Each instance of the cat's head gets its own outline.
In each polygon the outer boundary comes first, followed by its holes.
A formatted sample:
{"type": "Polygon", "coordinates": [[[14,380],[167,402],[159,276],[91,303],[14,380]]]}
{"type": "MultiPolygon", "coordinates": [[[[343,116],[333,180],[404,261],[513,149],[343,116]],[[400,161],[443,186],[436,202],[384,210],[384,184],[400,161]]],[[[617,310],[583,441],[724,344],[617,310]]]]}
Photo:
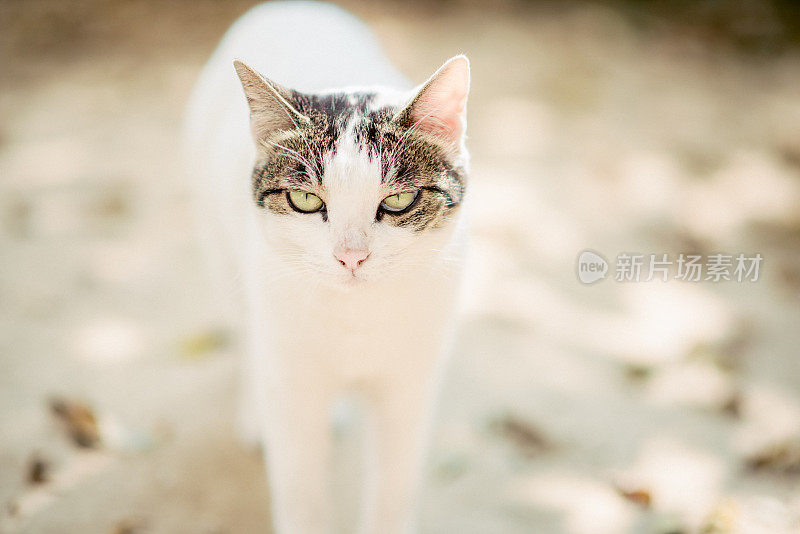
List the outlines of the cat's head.
{"type": "Polygon", "coordinates": [[[291,268],[324,281],[348,286],[448,261],[442,257],[465,193],[468,156],[464,146],[470,66],[466,57],[457,55],[446,63],[426,82],[409,93],[375,88],[313,94],[303,93],[273,83],[239,60],[234,63],[250,108],[251,130],[258,150],[252,177],[253,198],[259,210],[260,227],[273,252],[291,268]]]}

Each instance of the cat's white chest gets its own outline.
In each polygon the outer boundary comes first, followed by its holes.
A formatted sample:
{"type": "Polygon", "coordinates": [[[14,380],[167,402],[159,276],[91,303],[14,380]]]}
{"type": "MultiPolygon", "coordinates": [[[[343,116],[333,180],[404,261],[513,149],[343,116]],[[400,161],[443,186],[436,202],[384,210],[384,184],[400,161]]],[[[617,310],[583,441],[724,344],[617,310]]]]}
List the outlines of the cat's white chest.
{"type": "Polygon", "coordinates": [[[408,372],[410,377],[420,369],[432,366],[442,350],[447,327],[452,320],[454,299],[458,283],[458,273],[452,270],[445,272],[424,270],[414,275],[383,283],[365,283],[345,290],[320,288],[316,290],[298,289],[298,282],[293,280],[267,290],[259,299],[264,313],[260,320],[264,322],[265,341],[268,357],[324,369],[325,375],[340,389],[357,388],[408,372]]]}

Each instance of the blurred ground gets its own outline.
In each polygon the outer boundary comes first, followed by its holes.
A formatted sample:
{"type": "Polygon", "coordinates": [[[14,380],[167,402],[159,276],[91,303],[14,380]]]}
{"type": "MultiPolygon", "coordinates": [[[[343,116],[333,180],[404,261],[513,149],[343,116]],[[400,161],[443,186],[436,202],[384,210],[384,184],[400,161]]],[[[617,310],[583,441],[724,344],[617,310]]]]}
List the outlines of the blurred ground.
{"type": "MultiPolygon", "coordinates": [[[[415,80],[422,80],[446,58],[461,51],[472,57],[474,78],[469,127],[474,164],[470,195],[476,245],[468,302],[439,419],[424,509],[424,532],[465,534],[800,533],[800,66],[790,27],[774,29],[778,11],[695,28],[690,24],[646,25],[617,8],[577,3],[564,7],[394,4],[381,6],[345,3],[372,24],[397,64],[415,80]],[[577,283],[573,261],[587,247],[613,260],[618,253],[761,253],[765,259],[761,279],[754,283],[577,283]],[[717,40],[720,25],[739,37],[717,40]]],[[[0,7],[0,83],[0,461],[0,532],[165,533],[252,533],[266,529],[268,498],[259,457],[236,444],[232,428],[236,349],[223,335],[198,262],[175,148],[183,103],[200,66],[246,3],[125,3],[4,2],[0,7]],[[87,402],[100,424],[101,448],[77,448],[49,412],[48,401],[58,395],[87,402]]]]}

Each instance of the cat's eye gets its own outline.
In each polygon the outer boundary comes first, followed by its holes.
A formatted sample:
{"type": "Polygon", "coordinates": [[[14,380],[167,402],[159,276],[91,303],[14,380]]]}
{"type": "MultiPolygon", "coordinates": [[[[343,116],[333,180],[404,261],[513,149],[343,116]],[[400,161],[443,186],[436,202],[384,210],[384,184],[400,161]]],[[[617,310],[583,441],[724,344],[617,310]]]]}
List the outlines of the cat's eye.
{"type": "Polygon", "coordinates": [[[411,192],[407,192],[391,195],[384,198],[380,205],[382,209],[388,212],[399,213],[409,208],[417,198],[419,191],[413,191],[411,192]]]}
{"type": "Polygon", "coordinates": [[[292,207],[298,211],[306,213],[311,213],[319,211],[324,205],[323,201],[315,194],[302,191],[289,191],[287,194],[287,198],[292,207]]]}

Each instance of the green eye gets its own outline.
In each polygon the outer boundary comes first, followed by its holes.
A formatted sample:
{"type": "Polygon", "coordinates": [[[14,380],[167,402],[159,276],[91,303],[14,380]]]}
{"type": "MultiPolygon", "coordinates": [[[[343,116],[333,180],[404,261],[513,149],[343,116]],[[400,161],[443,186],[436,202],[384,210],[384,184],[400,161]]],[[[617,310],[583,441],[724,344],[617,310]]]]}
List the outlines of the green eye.
{"type": "Polygon", "coordinates": [[[300,191],[289,191],[287,194],[287,198],[292,207],[298,211],[306,213],[310,213],[318,211],[324,206],[323,201],[317,196],[311,193],[300,191]]]}
{"type": "Polygon", "coordinates": [[[412,205],[418,196],[419,191],[413,191],[411,192],[407,192],[391,195],[383,199],[380,206],[386,211],[395,213],[404,211],[412,205]]]}

